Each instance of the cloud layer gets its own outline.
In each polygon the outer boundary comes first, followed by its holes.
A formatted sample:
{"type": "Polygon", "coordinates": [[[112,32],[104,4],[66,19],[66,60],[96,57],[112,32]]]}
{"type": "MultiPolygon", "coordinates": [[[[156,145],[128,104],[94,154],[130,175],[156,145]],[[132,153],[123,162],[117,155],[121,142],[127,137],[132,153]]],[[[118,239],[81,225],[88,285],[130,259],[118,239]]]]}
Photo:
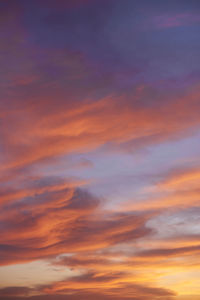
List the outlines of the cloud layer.
{"type": "Polygon", "coordinates": [[[200,275],[199,262],[200,243],[199,192],[200,165],[199,154],[200,103],[199,60],[200,47],[199,32],[199,1],[148,1],[117,0],[35,1],[4,1],[0,2],[0,65],[0,231],[0,276],[4,279],[0,287],[0,300],[26,299],[31,300],[80,299],[185,300],[198,299],[200,292],[198,279],[200,275]],[[35,268],[25,269],[30,263],[36,266],[44,264],[48,274],[54,274],[44,279],[38,267],[36,279],[30,284],[35,268]]]}

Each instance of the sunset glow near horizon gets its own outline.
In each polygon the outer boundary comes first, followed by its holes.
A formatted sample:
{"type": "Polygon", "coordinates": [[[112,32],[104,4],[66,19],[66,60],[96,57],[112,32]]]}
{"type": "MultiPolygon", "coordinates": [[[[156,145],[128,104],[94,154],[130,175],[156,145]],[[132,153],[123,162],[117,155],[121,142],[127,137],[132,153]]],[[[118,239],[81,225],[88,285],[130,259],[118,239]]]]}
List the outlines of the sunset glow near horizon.
{"type": "Polygon", "coordinates": [[[200,0],[20,0],[0,0],[0,203],[0,300],[200,300],[200,86],[200,0]]]}

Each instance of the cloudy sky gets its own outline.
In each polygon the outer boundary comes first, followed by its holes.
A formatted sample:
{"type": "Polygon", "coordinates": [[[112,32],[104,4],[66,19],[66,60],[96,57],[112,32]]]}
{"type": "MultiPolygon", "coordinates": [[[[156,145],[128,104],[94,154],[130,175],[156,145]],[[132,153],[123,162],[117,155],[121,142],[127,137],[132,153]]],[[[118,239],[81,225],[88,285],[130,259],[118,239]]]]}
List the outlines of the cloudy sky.
{"type": "Polygon", "coordinates": [[[200,72],[200,0],[0,0],[0,231],[0,300],[163,300],[200,300],[200,72]]]}

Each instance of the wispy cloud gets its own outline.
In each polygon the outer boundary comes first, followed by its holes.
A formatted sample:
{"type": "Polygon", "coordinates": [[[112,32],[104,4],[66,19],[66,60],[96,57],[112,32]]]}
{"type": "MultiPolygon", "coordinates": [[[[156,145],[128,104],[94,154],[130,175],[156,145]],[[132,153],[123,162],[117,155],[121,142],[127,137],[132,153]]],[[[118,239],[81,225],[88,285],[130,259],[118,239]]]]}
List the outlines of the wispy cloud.
{"type": "Polygon", "coordinates": [[[7,277],[0,286],[0,299],[7,300],[103,299],[168,300],[194,299],[199,293],[199,207],[199,183],[200,173],[199,148],[200,107],[199,56],[200,51],[199,28],[199,5],[196,0],[186,1],[128,1],[86,0],[64,1],[6,1],[0,2],[0,66],[0,243],[0,276],[7,277]],[[36,273],[35,267],[45,265],[42,272],[40,267],[36,273]],[[36,278],[29,280],[33,273],[36,278]]]}

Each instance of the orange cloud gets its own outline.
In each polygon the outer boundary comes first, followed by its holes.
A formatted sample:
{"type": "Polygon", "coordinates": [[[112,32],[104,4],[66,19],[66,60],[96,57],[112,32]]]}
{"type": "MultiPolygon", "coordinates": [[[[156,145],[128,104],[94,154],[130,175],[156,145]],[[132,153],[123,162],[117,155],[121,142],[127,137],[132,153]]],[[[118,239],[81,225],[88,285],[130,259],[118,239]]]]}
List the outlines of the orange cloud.
{"type": "Polygon", "coordinates": [[[44,107],[48,109],[45,99],[41,103],[33,104],[28,107],[24,106],[24,102],[21,107],[10,112],[5,110],[2,114],[2,118],[5,130],[2,133],[4,138],[3,142],[6,150],[5,163],[1,168],[5,169],[27,165],[57,156],[70,153],[87,151],[101,146],[107,144],[128,148],[132,144],[135,148],[149,144],[166,140],[182,134],[188,130],[193,128],[199,124],[198,102],[199,96],[199,87],[196,90],[187,94],[180,99],[175,99],[162,107],[155,108],[137,107],[134,104],[135,99],[147,96],[136,91],[136,95],[133,96],[133,104],[131,103],[132,99],[109,97],[96,102],[88,101],[83,103],[79,102],[75,106],[60,100],[60,107],[55,105],[55,101],[49,101],[49,110],[44,111],[44,107]],[[177,111],[176,116],[173,115],[173,111],[177,111]]]}
{"type": "Polygon", "coordinates": [[[164,176],[165,178],[157,183],[152,187],[153,195],[143,201],[138,202],[130,201],[129,204],[129,208],[134,207],[135,210],[150,209],[165,209],[169,208],[172,210],[187,208],[195,206],[198,207],[200,202],[199,197],[199,185],[200,171],[198,167],[194,168],[190,168],[181,170],[173,170],[164,176]]]}
{"type": "Polygon", "coordinates": [[[37,187],[38,182],[33,182],[34,190],[32,195],[24,193],[26,196],[16,202],[5,205],[2,208],[3,213],[0,220],[3,225],[3,229],[0,234],[1,244],[0,248],[1,256],[1,264],[7,264],[33,260],[58,255],[62,253],[67,253],[98,249],[102,249],[109,246],[140,238],[151,233],[151,230],[145,227],[145,222],[151,216],[146,213],[142,214],[128,213],[124,213],[120,214],[112,213],[105,214],[100,208],[100,200],[83,190],[71,187],[67,187],[68,183],[61,182],[54,186],[51,181],[50,179],[37,187]]]}
{"type": "MultiPolygon", "coordinates": [[[[178,92],[179,88],[170,91],[162,86],[154,88],[160,81],[159,76],[168,65],[166,60],[153,81],[146,79],[145,82],[154,82],[154,87],[128,79],[135,74],[134,65],[129,68],[123,67],[117,79],[115,73],[121,69],[112,66],[101,71],[101,60],[96,63],[86,51],[81,52],[82,47],[69,47],[72,41],[67,45],[48,47],[46,43],[35,41],[42,37],[37,30],[46,26],[61,27],[70,25],[60,20],[60,16],[68,21],[66,15],[54,14],[54,10],[60,12],[84,5],[90,0],[59,1],[43,0],[39,7],[33,5],[33,11],[39,9],[35,26],[36,33],[31,33],[32,29],[31,22],[25,29],[21,3],[9,3],[3,0],[1,8],[1,48],[4,54],[0,56],[2,78],[0,85],[1,90],[0,113],[0,209],[0,266],[19,264],[44,259],[52,267],[72,268],[80,274],[44,286],[28,287],[5,287],[0,289],[0,299],[56,300],[99,299],[165,300],[180,299],[185,283],[185,277],[177,281],[175,277],[189,269],[192,279],[187,283],[195,293],[199,290],[196,286],[199,265],[199,233],[192,234],[196,224],[193,222],[189,232],[184,232],[184,224],[179,232],[178,225],[171,226],[174,230],[174,236],[167,230],[170,226],[164,212],[177,213],[178,222],[180,212],[199,207],[199,182],[200,172],[198,168],[174,171],[155,184],[153,192],[145,200],[124,204],[119,211],[105,210],[104,203],[109,200],[101,199],[83,188],[87,181],[73,178],[60,178],[53,176],[55,163],[70,159],[70,155],[91,152],[96,150],[130,152],[160,143],[179,139],[197,131],[200,124],[200,88],[199,84],[178,92]],[[125,78],[128,88],[124,85],[118,88],[118,83],[125,78]],[[49,176],[45,176],[42,171],[46,166],[49,171],[49,176]],[[49,12],[43,16],[42,10],[49,12]],[[41,17],[43,26],[39,26],[41,17]]],[[[69,162],[67,168],[94,167],[86,158],[76,164],[69,162]]],[[[197,76],[196,69],[187,67],[183,77],[189,79],[191,70],[197,76]]],[[[83,29],[73,21],[73,34],[83,29]]],[[[152,63],[149,57],[150,66],[158,67],[156,53],[152,63]]],[[[184,19],[186,15],[176,14],[180,20],[184,19]]],[[[86,42],[86,48],[94,45],[86,42]]],[[[180,68],[181,59],[177,66],[178,73],[180,68]]],[[[29,19],[29,8],[25,18],[29,19]]],[[[98,55],[106,55],[99,50],[98,55]]],[[[179,218],[189,223],[187,218],[179,218]]],[[[139,66],[144,61],[139,59],[139,66]]],[[[44,38],[50,33],[48,29],[44,38]]],[[[167,21],[175,22],[168,17],[167,21]]],[[[92,24],[86,22],[86,27],[92,24]]]]}
{"type": "Polygon", "coordinates": [[[148,299],[148,297],[154,297],[154,299],[166,299],[167,296],[169,300],[176,294],[169,290],[161,288],[142,285],[134,282],[134,278],[130,277],[131,274],[120,272],[114,272],[110,273],[103,274],[93,273],[88,273],[72,278],[67,281],[60,282],[50,287],[45,288],[46,293],[54,293],[70,295],[81,291],[84,293],[89,294],[95,293],[96,295],[101,294],[103,299],[107,296],[111,296],[111,299],[117,297],[125,297],[125,299],[134,299],[135,297],[139,297],[136,299],[148,299]]]}

